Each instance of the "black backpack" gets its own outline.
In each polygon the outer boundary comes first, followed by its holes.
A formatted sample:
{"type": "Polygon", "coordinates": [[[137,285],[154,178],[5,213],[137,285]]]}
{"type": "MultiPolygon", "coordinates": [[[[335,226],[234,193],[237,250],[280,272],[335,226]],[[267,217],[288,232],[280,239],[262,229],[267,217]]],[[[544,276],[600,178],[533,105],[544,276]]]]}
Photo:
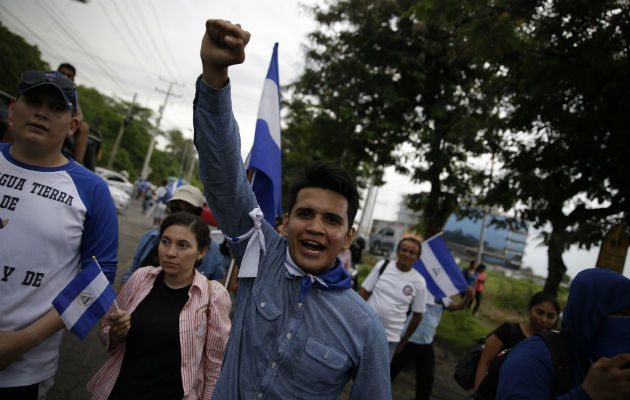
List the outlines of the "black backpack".
{"type": "MultiPolygon", "coordinates": [[[[541,337],[549,349],[551,354],[554,370],[552,396],[554,398],[569,391],[573,380],[572,365],[572,355],[570,346],[566,337],[563,333],[556,331],[544,331],[536,334],[541,337]]],[[[511,351],[511,347],[500,352],[490,366],[487,375],[481,383],[477,391],[467,399],[474,400],[494,400],[498,387],[500,369],[511,351]]]]}

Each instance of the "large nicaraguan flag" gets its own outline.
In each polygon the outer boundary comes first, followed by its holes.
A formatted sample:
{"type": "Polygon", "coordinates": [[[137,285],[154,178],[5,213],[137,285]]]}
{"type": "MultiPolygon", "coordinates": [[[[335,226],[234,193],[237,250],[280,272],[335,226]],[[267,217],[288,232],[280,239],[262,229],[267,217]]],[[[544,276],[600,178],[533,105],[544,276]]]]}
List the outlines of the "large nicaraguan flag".
{"type": "Polygon", "coordinates": [[[245,168],[252,171],[252,188],[265,219],[273,226],[276,217],[282,214],[282,201],[281,185],[282,180],[281,167],[280,95],[279,84],[278,55],[278,43],[275,43],[270,64],[264,84],[259,106],[253,146],[247,158],[245,168]]]}
{"type": "Polygon", "coordinates": [[[108,280],[95,260],[92,260],[59,294],[53,301],[53,306],[58,312],[67,328],[81,339],[87,335],[94,325],[106,312],[115,300],[116,295],[108,280]]]}
{"type": "Polygon", "coordinates": [[[441,233],[427,240],[422,243],[422,251],[421,258],[413,266],[425,279],[430,293],[437,299],[448,297],[464,292],[467,285],[462,273],[454,260],[443,239],[441,233]]]}

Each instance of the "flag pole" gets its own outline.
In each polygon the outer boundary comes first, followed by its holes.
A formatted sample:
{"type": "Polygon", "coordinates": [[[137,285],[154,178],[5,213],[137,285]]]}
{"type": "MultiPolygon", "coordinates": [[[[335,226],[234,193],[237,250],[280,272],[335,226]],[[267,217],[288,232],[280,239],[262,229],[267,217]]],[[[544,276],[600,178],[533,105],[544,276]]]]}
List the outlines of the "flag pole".
{"type": "MultiPolygon", "coordinates": [[[[119,312],[120,310],[120,309],[117,303],[116,299],[114,299],[114,305],[116,309],[116,312],[119,312]]],[[[92,257],[94,261],[102,272],[102,269],[95,256],[92,257]]]]}
{"type": "Polygon", "coordinates": [[[225,282],[225,287],[227,288],[231,279],[231,277],[233,270],[234,264],[235,262],[233,257],[232,260],[231,260],[227,275],[227,278],[225,282]]]}

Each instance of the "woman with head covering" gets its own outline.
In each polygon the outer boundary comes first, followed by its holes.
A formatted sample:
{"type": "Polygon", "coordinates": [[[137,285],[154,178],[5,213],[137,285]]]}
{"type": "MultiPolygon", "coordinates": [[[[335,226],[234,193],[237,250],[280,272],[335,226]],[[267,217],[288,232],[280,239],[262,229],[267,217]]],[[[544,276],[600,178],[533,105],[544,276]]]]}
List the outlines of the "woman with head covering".
{"type": "Polygon", "coordinates": [[[565,335],[571,350],[570,364],[573,380],[567,393],[554,393],[554,375],[560,373],[552,361],[551,352],[541,337],[532,337],[522,342],[513,349],[501,368],[496,399],[626,399],[630,398],[630,370],[627,365],[630,360],[630,279],[610,270],[597,268],[592,268],[580,272],[572,282],[567,305],[564,312],[561,332],[565,335]]]}

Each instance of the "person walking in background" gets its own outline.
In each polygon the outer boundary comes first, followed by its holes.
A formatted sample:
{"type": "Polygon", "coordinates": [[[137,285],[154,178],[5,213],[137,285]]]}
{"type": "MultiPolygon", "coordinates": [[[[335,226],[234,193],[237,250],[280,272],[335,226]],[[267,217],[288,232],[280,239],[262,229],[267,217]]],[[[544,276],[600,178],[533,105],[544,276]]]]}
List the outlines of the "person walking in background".
{"type": "Polygon", "coordinates": [[[418,271],[413,268],[413,264],[420,258],[422,246],[416,238],[402,238],[397,247],[397,261],[391,264],[389,260],[382,260],[376,264],[364,282],[359,293],[378,314],[387,334],[389,344],[390,360],[405,347],[406,343],[418,326],[426,309],[428,291],[426,281],[418,271]],[[405,330],[405,320],[410,309],[412,313],[411,320],[405,330]]]}
{"type": "Polygon", "coordinates": [[[154,202],[153,206],[151,210],[151,215],[153,218],[153,226],[159,226],[164,215],[169,198],[168,197],[168,180],[163,178],[162,182],[162,186],[156,189],[153,195],[154,202]]]}
{"type": "Polygon", "coordinates": [[[226,289],[217,281],[209,281],[196,269],[200,264],[209,243],[209,230],[207,224],[197,216],[189,213],[179,212],[168,216],[160,226],[159,255],[159,267],[145,267],[136,271],[122,290],[117,299],[119,310],[112,308],[105,318],[99,335],[111,356],[86,386],[93,399],[210,399],[218,377],[231,325],[229,314],[231,303],[226,289]]]}
{"type": "Polygon", "coordinates": [[[474,302],[475,300],[475,305],[472,312],[473,316],[477,311],[481,303],[482,296],[482,292],[484,287],[485,281],[485,273],[486,267],[484,264],[480,264],[476,270],[476,276],[474,285],[475,291],[475,295],[474,302]]]}
{"type": "MultiPolygon", "coordinates": [[[[96,158],[95,160],[96,155],[94,154],[86,158],[86,151],[88,146],[89,134],[89,125],[84,121],[81,108],[78,103],[76,116],[79,120],[79,126],[70,139],[68,151],[72,153],[74,160],[93,171],[95,166],[96,158]]],[[[76,70],[74,66],[68,63],[63,63],[58,66],[58,71],[64,75],[70,80],[74,82],[76,74],[76,70]]]]}
{"type": "MultiPolygon", "coordinates": [[[[476,276],[477,263],[475,260],[471,260],[468,267],[462,271],[462,273],[466,282],[467,286],[473,288],[473,297],[474,295],[475,282],[477,275],[476,276]]],[[[470,308],[472,303],[473,302],[468,302],[466,307],[470,308]]],[[[459,293],[462,298],[465,296],[465,293],[459,293]]]]}
{"type": "Polygon", "coordinates": [[[560,308],[558,301],[554,296],[544,292],[538,292],[531,297],[529,304],[529,317],[526,322],[518,323],[513,323],[505,322],[490,334],[485,343],[476,371],[474,389],[478,389],[485,377],[491,364],[502,350],[514,347],[521,341],[537,333],[551,329],[555,325],[558,320],[560,308]]]}
{"type": "Polygon", "coordinates": [[[143,182],[140,188],[141,194],[142,192],[143,201],[142,208],[143,210],[143,214],[146,214],[148,209],[151,207],[153,198],[153,186],[151,182],[147,179],[147,180],[143,182]]]}
{"type": "Polygon", "coordinates": [[[476,271],[477,267],[477,262],[474,260],[472,260],[467,268],[462,272],[466,281],[467,285],[474,288],[474,284],[477,277],[476,271]]]}
{"type": "Polygon", "coordinates": [[[118,228],[116,209],[105,181],[73,160],[66,158],[61,151],[64,139],[77,129],[79,121],[76,117],[78,99],[74,83],[57,71],[28,71],[23,73],[17,97],[11,101],[8,112],[8,122],[13,135],[13,143],[0,143],[0,169],[2,176],[0,187],[3,198],[0,220],[0,253],[5,272],[0,283],[0,400],[44,398],[51,386],[57,369],[59,350],[64,324],[51,302],[77,274],[82,267],[92,262],[92,256],[96,257],[111,284],[114,280],[117,266],[118,228]]]}
{"type": "MultiPolygon", "coordinates": [[[[453,311],[464,309],[469,304],[473,297],[473,288],[468,286],[461,299],[456,303],[448,297],[437,299],[430,293],[428,294],[427,309],[418,327],[409,339],[407,344],[402,351],[394,356],[390,366],[390,374],[392,383],[402,368],[412,362],[414,363],[416,380],[416,400],[430,400],[434,379],[434,371],[435,361],[433,341],[444,310],[453,311]]],[[[412,319],[412,314],[406,320],[405,331],[412,319]]]]}

